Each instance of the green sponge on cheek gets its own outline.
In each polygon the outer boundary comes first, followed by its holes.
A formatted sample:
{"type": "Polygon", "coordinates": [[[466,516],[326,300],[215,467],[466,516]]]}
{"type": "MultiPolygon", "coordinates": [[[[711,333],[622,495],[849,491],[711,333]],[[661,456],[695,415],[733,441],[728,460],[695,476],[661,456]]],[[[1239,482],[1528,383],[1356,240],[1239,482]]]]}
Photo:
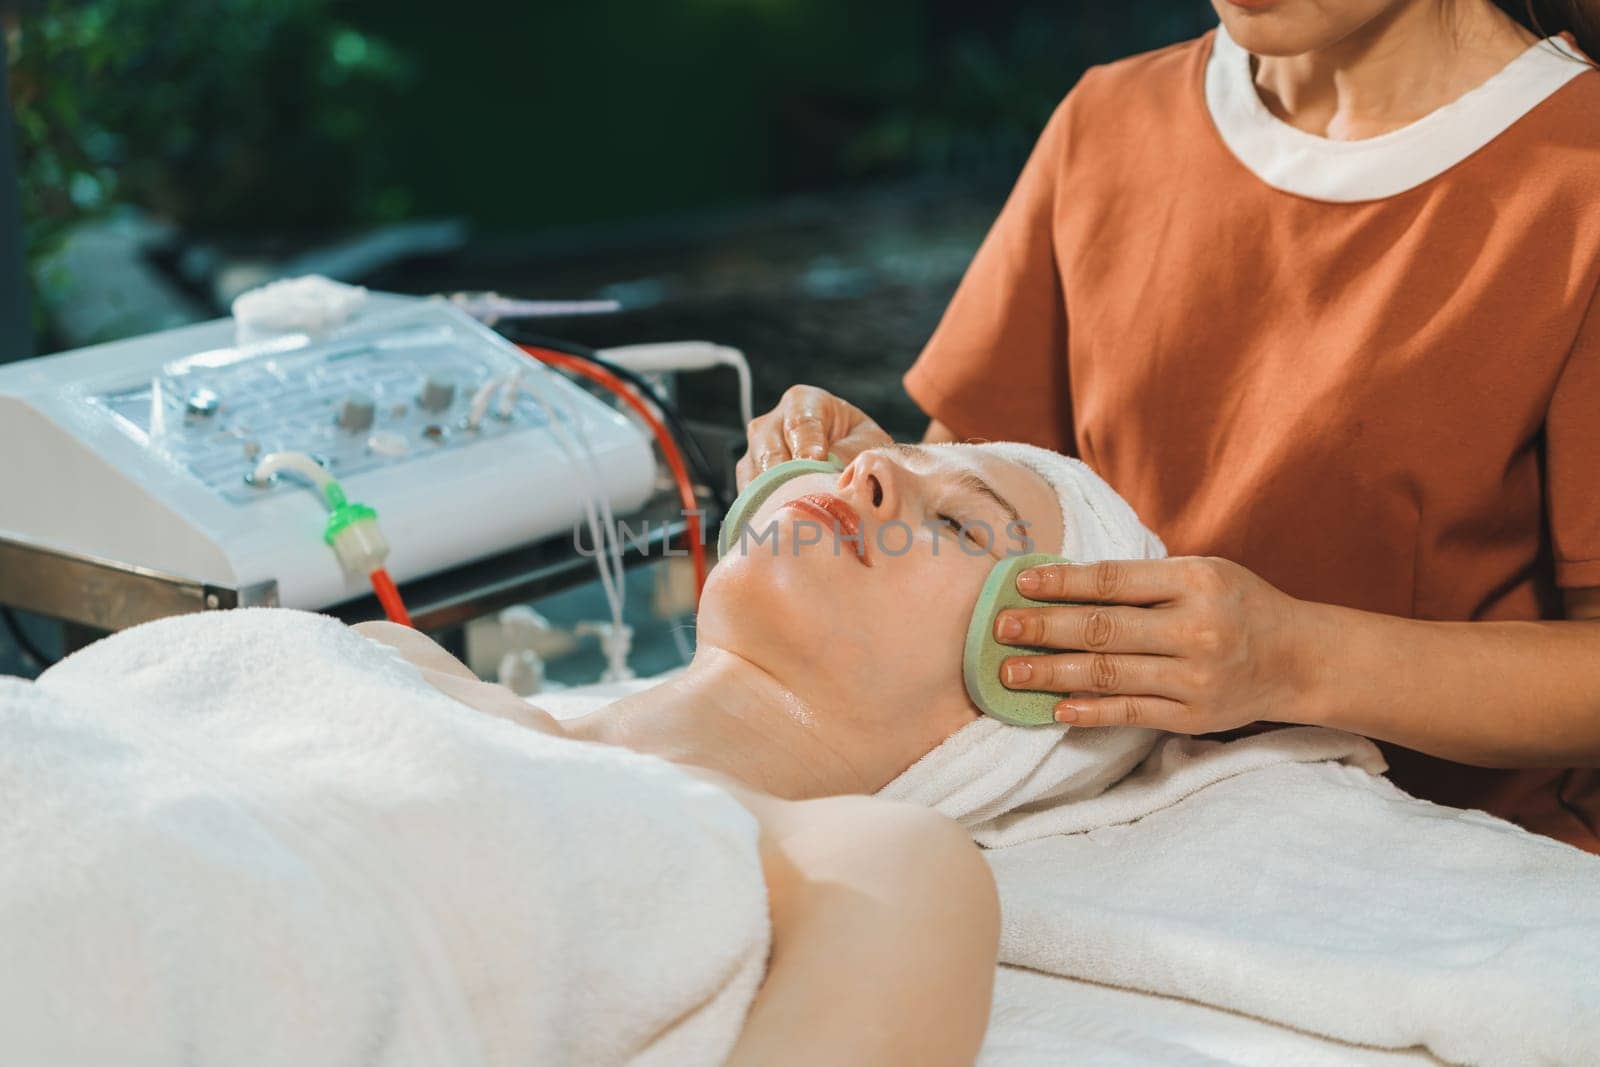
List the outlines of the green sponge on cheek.
{"type": "Polygon", "coordinates": [[[1033,553],[1003,559],[993,567],[978,597],[968,629],[963,656],[963,677],[969,697],[983,713],[1012,725],[1029,726],[1054,724],[1054,707],[1062,698],[1062,694],[1007,689],[1001,682],[999,672],[1001,662],[1013,656],[1055,652],[1059,650],[1000,644],[993,635],[997,615],[1005,609],[1050,606],[1059,603],[1032,600],[1019,593],[1016,587],[1016,577],[1022,570],[1041,565],[1073,562],[1062,557],[1046,553],[1033,553]]]}
{"type": "Polygon", "coordinates": [[[775,465],[752,480],[733,502],[723,520],[718,541],[718,556],[726,556],[737,540],[741,530],[774,492],[787,482],[798,476],[815,473],[837,473],[843,470],[843,464],[831,452],[826,461],[810,460],[792,460],[775,465]]]}

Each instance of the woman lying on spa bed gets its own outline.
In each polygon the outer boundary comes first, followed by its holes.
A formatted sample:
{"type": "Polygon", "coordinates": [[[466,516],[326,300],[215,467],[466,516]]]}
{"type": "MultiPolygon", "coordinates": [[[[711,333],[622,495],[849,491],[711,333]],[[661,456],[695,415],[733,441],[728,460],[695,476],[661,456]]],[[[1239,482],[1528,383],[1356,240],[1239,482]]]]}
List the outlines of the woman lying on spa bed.
{"type": "Polygon", "coordinates": [[[31,857],[0,871],[0,1026],[17,1062],[171,1062],[173,1057],[259,1063],[405,1062],[449,1048],[443,1062],[655,1063],[847,1064],[971,1062],[985,1033],[998,939],[998,904],[989,871],[961,827],[925,809],[870,796],[979,715],[966,696],[960,665],[968,617],[993,564],[1019,544],[1004,533],[1019,520],[1038,549],[1075,551],[1056,487],[994,446],[898,446],[864,453],[840,473],[807,475],[784,485],[751,519],[778,537],[720,560],[703,591],[694,662],[675,680],[563,724],[476,677],[419,633],[376,623],[357,628],[375,644],[319,615],[252,610],[163,620],[110,637],[61,662],[34,683],[0,680],[0,853],[31,857]],[[832,524],[857,527],[859,541],[795,535],[832,524]]]}
{"type": "Polygon", "coordinates": [[[965,694],[961,653],[972,605],[995,562],[1020,550],[1019,532],[1040,550],[1063,544],[1063,508],[1055,490],[1038,475],[985,446],[897,446],[863,453],[840,474],[808,474],[782,486],[751,519],[751,527],[777,537],[734,550],[712,570],[701,601],[694,661],[680,676],[576,720],[559,722],[475,674],[424,635],[386,622],[359,624],[355,629],[398,650],[440,691],[479,710],[572,739],[617,745],[683,764],[727,789],[762,825],[762,859],[773,919],[772,959],[732,1063],[970,1063],[985,1031],[999,917],[987,871],[959,827],[928,812],[867,798],[979,714],[965,694]]]}

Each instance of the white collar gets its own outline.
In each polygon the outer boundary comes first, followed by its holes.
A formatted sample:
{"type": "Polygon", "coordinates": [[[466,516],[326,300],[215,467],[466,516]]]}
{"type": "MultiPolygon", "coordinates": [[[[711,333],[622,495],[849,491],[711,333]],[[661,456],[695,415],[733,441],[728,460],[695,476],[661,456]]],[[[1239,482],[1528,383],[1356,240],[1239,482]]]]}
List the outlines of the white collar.
{"type": "Polygon", "coordinates": [[[1260,98],[1253,78],[1250,56],[1219,25],[1205,73],[1205,91],[1208,110],[1224,143],[1245,167],[1270,186],[1289,193],[1323,201],[1354,202],[1386,198],[1423,184],[1470,156],[1577,75],[1592,68],[1561,37],[1551,37],[1533,45],[1480,86],[1413,123],[1382,135],[1354,141],[1329,140],[1298,129],[1272,115],[1260,98]]]}

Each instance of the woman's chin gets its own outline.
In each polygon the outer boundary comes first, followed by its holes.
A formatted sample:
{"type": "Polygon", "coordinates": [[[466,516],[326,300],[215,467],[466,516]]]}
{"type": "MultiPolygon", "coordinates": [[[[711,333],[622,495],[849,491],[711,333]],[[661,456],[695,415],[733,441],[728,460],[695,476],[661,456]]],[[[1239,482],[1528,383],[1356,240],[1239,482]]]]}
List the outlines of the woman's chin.
{"type": "Polygon", "coordinates": [[[730,552],[711,571],[701,598],[696,627],[698,640],[737,652],[769,668],[781,661],[812,664],[836,658],[838,642],[861,648],[895,615],[896,604],[874,597],[863,581],[872,572],[851,557],[833,554],[827,546],[809,546],[773,553],[764,546],[748,553],[730,552]]]}
{"type": "Polygon", "coordinates": [[[711,572],[711,578],[768,586],[772,590],[828,602],[840,600],[843,592],[869,576],[871,569],[858,554],[853,543],[825,537],[819,544],[797,537],[780,537],[757,544],[748,540],[736,543],[711,572]]]}

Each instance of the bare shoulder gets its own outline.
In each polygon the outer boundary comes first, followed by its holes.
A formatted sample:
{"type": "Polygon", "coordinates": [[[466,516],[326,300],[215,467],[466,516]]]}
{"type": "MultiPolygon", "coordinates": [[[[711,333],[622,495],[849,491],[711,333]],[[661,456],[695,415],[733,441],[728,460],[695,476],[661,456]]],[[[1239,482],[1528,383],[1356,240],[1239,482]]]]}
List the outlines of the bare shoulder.
{"type": "Polygon", "coordinates": [[[462,678],[476,680],[476,676],[467,667],[431,638],[416,629],[386,621],[376,620],[352,624],[351,630],[370,640],[391,647],[405,659],[421,669],[456,675],[462,678]]]}
{"type": "Polygon", "coordinates": [[[839,796],[806,801],[784,802],[770,817],[776,841],[806,853],[818,843],[824,843],[831,852],[875,862],[933,858],[939,863],[981,861],[977,848],[959,825],[932,810],[911,804],[865,796],[839,796]]]}
{"type": "Polygon", "coordinates": [[[763,848],[784,853],[791,862],[846,864],[858,863],[880,867],[903,863],[953,865],[987,869],[976,846],[958,824],[932,810],[912,804],[861,795],[849,795],[797,801],[780,799],[710,771],[694,768],[689,772],[720,785],[751,812],[762,826],[763,848]]]}
{"type": "Polygon", "coordinates": [[[553,736],[567,736],[567,732],[560,722],[547,712],[524,701],[503,686],[482,681],[466,666],[426,635],[411,628],[384,621],[355,623],[350,629],[369,639],[393,648],[406,660],[417,667],[424,681],[443,694],[479,711],[553,736]]]}
{"type": "Polygon", "coordinates": [[[932,924],[958,917],[962,925],[986,938],[992,926],[998,937],[998,903],[992,875],[978,848],[960,825],[926,808],[869,797],[849,796],[796,803],[778,819],[769,848],[778,853],[778,869],[800,878],[801,892],[814,891],[819,884],[845,886],[876,899],[891,900],[912,911],[923,910],[932,924]]]}
{"type": "Polygon", "coordinates": [[[998,919],[998,905],[992,875],[977,846],[957,823],[929,809],[906,803],[856,795],[794,801],[780,799],[707,772],[690,771],[721,786],[755,816],[760,827],[760,847],[775,924],[792,908],[804,909],[807,900],[830,888],[848,887],[875,897],[888,896],[905,903],[925,899],[933,910],[953,909],[967,918],[969,927],[981,932],[998,919]]]}
{"type": "Polygon", "coordinates": [[[973,1063],[987,1025],[999,934],[999,906],[988,866],[961,827],[928,809],[867,797],[851,796],[795,802],[758,799],[752,809],[762,826],[761,855],[772,922],[772,951],[768,976],[730,1063],[737,1065],[911,1063],[954,1066],[973,1063]]]}

